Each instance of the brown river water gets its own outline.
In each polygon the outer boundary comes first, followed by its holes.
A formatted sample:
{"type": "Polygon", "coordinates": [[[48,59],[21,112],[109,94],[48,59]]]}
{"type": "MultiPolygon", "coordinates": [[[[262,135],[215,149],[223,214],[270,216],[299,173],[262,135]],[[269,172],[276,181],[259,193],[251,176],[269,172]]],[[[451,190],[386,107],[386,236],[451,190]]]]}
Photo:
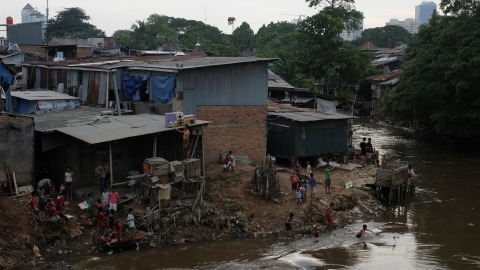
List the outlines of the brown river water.
{"type": "Polygon", "coordinates": [[[414,269],[480,269],[480,169],[480,157],[474,153],[466,153],[456,149],[453,144],[444,144],[414,140],[412,136],[400,129],[366,122],[357,122],[354,126],[354,141],[357,145],[362,137],[371,137],[374,146],[382,153],[391,153],[396,155],[398,159],[412,164],[418,177],[418,187],[416,195],[410,202],[403,206],[392,208],[389,215],[383,216],[376,220],[360,220],[355,224],[321,235],[320,242],[314,244],[310,236],[299,237],[294,240],[284,237],[276,239],[261,238],[249,239],[238,239],[218,242],[207,241],[156,249],[127,252],[111,255],[99,254],[95,256],[67,256],[59,268],[89,269],[341,269],[395,270],[414,269]],[[373,232],[363,242],[359,242],[354,236],[365,222],[373,232]]]}

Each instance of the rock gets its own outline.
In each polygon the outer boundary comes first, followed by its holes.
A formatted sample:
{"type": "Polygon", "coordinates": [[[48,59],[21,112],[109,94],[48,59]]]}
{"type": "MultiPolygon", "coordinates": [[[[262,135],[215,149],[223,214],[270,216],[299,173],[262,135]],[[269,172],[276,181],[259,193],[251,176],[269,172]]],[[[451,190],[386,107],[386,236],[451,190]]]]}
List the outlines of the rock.
{"type": "Polygon", "coordinates": [[[35,245],[34,244],[32,251],[33,249],[34,255],[36,258],[40,258],[41,256],[39,248],[35,245]]]}

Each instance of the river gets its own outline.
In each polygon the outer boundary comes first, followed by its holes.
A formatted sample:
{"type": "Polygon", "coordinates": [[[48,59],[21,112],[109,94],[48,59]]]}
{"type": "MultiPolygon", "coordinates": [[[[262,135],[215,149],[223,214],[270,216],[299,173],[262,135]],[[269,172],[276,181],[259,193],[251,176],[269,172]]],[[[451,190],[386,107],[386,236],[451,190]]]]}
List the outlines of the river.
{"type": "Polygon", "coordinates": [[[274,239],[261,238],[232,240],[220,242],[207,241],[137,252],[127,252],[115,255],[79,256],[67,258],[66,263],[76,269],[257,269],[366,269],[370,270],[397,269],[480,269],[480,197],[477,193],[480,189],[479,169],[480,165],[480,157],[474,153],[464,153],[454,148],[452,144],[447,145],[416,140],[400,129],[366,122],[354,125],[354,141],[357,145],[363,137],[371,137],[374,146],[382,153],[392,153],[399,159],[412,164],[418,177],[418,190],[413,200],[404,206],[392,208],[390,214],[375,221],[362,221],[323,235],[319,243],[313,243],[312,237],[300,237],[294,240],[286,238],[274,239]],[[367,223],[372,232],[366,239],[365,244],[356,240],[354,233],[360,229],[363,222],[367,223]]]}

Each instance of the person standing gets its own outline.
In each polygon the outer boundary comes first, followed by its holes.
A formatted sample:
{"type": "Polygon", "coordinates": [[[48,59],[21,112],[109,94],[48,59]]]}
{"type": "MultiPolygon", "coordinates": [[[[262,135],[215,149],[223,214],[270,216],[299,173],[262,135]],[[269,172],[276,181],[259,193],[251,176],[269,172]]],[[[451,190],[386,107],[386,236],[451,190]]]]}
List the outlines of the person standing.
{"type": "Polygon", "coordinates": [[[113,185],[112,190],[109,194],[109,210],[114,210],[116,213],[117,209],[117,205],[119,200],[119,194],[116,190],[116,187],[114,186],[113,185]]]}
{"type": "Polygon", "coordinates": [[[368,138],[368,140],[366,146],[366,153],[372,153],[374,152],[372,143],[371,142],[371,138],[368,138]]]}
{"type": "Polygon", "coordinates": [[[107,164],[105,159],[102,159],[101,164],[97,167],[95,171],[100,177],[100,192],[104,191],[102,190],[107,187],[107,182],[109,179],[109,167],[107,164]]]}
{"type": "Polygon", "coordinates": [[[184,127],[183,131],[181,131],[177,129],[174,129],[183,134],[182,136],[183,140],[183,146],[184,158],[185,160],[189,159],[188,147],[189,147],[190,132],[188,124],[185,124],[184,127]]]}
{"type": "Polygon", "coordinates": [[[133,209],[131,208],[129,208],[129,212],[127,216],[128,230],[129,228],[130,237],[132,237],[133,233],[133,232],[136,228],[135,227],[135,217],[133,213],[133,209]]]}
{"type": "Polygon", "coordinates": [[[285,223],[285,226],[287,233],[291,234],[292,237],[295,238],[295,235],[293,229],[293,220],[294,214],[292,213],[290,213],[288,218],[287,219],[285,223]]]}
{"type": "Polygon", "coordinates": [[[365,236],[365,232],[368,231],[367,226],[365,223],[362,228],[356,235],[357,238],[361,238],[365,236]]]}
{"type": "Polygon", "coordinates": [[[316,191],[316,179],[314,178],[314,174],[312,173],[308,176],[310,176],[309,181],[310,188],[311,194],[311,198],[314,198],[316,191]]]}
{"type": "Polygon", "coordinates": [[[296,174],[296,170],[295,172],[294,170],[290,178],[291,183],[292,193],[292,194],[294,198],[297,190],[298,178],[298,176],[296,174]]]}
{"type": "Polygon", "coordinates": [[[301,165],[298,159],[297,158],[295,165],[295,172],[297,176],[300,176],[301,172],[301,165]]]}
{"type": "Polygon", "coordinates": [[[330,185],[331,187],[331,169],[329,165],[327,165],[325,169],[325,193],[327,194],[331,194],[330,185]]]}
{"type": "Polygon", "coordinates": [[[364,161],[366,157],[367,149],[367,147],[366,138],[364,137],[362,142],[360,144],[361,153],[360,153],[362,161],[364,161]]]}
{"type": "Polygon", "coordinates": [[[311,164],[310,166],[310,161],[307,161],[306,164],[307,164],[306,169],[306,176],[309,177],[310,177],[311,172],[312,174],[311,164]]]}
{"type": "Polygon", "coordinates": [[[333,211],[334,203],[330,203],[328,207],[327,207],[325,211],[325,215],[327,222],[328,226],[330,229],[331,230],[335,230],[336,228],[334,221],[333,215],[333,211]]]}
{"type": "Polygon", "coordinates": [[[70,167],[67,167],[66,171],[64,174],[64,183],[66,187],[66,200],[72,200],[73,186],[73,172],[70,167]]]}
{"type": "Polygon", "coordinates": [[[107,187],[105,187],[102,192],[101,194],[101,198],[102,206],[104,209],[108,209],[109,197],[109,192],[107,187]]]}

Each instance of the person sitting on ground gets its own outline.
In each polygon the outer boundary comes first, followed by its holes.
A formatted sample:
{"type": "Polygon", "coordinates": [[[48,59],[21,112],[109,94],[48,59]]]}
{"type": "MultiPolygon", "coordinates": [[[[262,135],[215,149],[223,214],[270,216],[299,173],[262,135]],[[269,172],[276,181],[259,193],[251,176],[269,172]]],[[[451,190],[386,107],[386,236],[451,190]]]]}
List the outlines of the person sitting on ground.
{"type": "Polygon", "coordinates": [[[357,238],[361,238],[365,236],[365,232],[370,230],[367,229],[367,225],[365,223],[362,228],[356,235],[357,238]]]}
{"type": "Polygon", "coordinates": [[[315,232],[313,242],[316,242],[314,243],[319,242],[319,233],[317,232],[315,232]]]}
{"type": "Polygon", "coordinates": [[[96,220],[97,220],[97,224],[99,235],[99,236],[103,236],[105,232],[105,229],[107,221],[108,220],[104,212],[104,211],[103,207],[99,207],[98,210],[96,220]]]}
{"type": "Polygon", "coordinates": [[[107,228],[106,231],[99,237],[108,245],[110,245],[112,243],[118,242],[111,228],[107,228]]]}
{"type": "Polygon", "coordinates": [[[232,151],[231,152],[230,150],[225,159],[224,170],[226,172],[231,171],[235,171],[235,158],[232,151]]]}
{"type": "Polygon", "coordinates": [[[30,206],[35,212],[39,212],[38,196],[37,195],[35,191],[32,191],[31,194],[30,200],[29,202],[30,206]]]}

